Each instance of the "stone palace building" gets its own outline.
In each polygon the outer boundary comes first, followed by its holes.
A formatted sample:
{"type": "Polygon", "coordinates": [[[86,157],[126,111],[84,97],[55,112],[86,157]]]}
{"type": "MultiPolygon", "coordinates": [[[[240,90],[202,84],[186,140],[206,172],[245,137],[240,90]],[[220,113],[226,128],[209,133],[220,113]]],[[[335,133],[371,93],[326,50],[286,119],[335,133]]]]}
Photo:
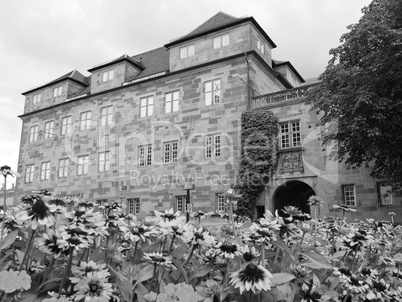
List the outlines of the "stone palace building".
{"type": "Polygon", "coordinates": [[[305,81],[289,61],[277,61],[273,55],[276,45],[253,17],[238,18],[220,12],[189,33],[158,48],[136,55],[126,54],[88,69],[88,77],[74,70],[48,83],[25,91],[25,108],[21,118],[23,122],[20,146],[18,173],[23,176],[17,180],[16,195],[29,194],[32,190],[46,189],[59,196],[78,197],[99,205],[106,201],[120,201],[128,212],[137,215],[150,215],[154,209],[166,209],[185,210],[186,189],[190,188],[192,210],[223,210],[223,194],[238,177],[242,113],[248,110],[271,110],[278,119],[278,164],[275,171],[268,171],[272,177],[257,202],[255,212],[258,217],[267,209],[273,211],[287,205],[295,205],[308,212],[307,198],[312,195],[318,195],[326,202],[319,215],[342,215],[331,206],[344,204],[358,209],[349,218],[389,219],[388,213],[392,211],[400,213],[401,198],[390,194],[388,183],[371,180],[366,169],[348,170],[340,163],[334,162],[328,157],[330,150],[321,146],[319,139],[318,115],[310,111],[304,94],[314,82],[305,81]]]}

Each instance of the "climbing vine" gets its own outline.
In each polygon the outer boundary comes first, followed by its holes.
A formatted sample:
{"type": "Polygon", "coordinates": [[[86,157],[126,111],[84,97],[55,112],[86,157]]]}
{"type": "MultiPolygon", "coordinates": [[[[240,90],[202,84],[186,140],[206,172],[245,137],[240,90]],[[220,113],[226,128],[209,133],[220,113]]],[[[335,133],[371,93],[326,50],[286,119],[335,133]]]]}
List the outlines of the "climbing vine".
{"type": "Polygon", "coordinates": [[[271,175],[271,171],[276,167],[277,161],[277,145],[278,123],[277,119],[270,110],[251,110],[243,113],[241,120],[242,131],[241,136],[241,152],[239,174],[239,178],[237,179],[235,188],[242,196],[238,203],[237,214],[253,217],[256,202],[264,188],[268,183],[271,175]]]}

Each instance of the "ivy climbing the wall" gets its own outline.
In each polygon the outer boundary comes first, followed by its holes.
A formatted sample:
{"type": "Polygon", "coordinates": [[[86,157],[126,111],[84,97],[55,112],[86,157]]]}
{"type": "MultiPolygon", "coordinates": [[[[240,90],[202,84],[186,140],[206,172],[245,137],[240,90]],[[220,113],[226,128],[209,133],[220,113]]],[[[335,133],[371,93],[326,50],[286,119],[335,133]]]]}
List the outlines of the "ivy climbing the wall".
{"type": "Polygon", "coordinates": [[[239,179],[237,179],[235,188],[242,196],[238,203],[237,214],[252,217],[254,216],[256,202],[261,193],[269,182],[271,171],[276,168],[277,162],[277,147],[278,121],[271,111],[267,110],[252,110],[243,112],[241,122],[242,129],[241,138],[241,152],[239,174],[239,179]]]}

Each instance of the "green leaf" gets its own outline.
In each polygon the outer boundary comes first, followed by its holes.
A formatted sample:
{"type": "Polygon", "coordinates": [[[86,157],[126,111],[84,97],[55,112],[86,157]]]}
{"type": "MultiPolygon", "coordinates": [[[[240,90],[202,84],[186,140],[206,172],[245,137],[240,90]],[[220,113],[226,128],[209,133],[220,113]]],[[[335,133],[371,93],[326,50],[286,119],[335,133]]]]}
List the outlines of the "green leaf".
{"type": "Polygon", "coordinates": [[[136,282],[133,287],[133,291],[135,289],[138,284],[142,282],[150,279],[153,277],[154,267],[154,266],[150,264],[146,266],[139,272],[138,276],[140,276],[136,282]]]}
{"type": "Polygon", "coordinates": [[[0,250],[8,248],[15,240],[18,234],[18,230],[16,230],[14,231],[9,233],[4,239],[0,247],[0,250]]]}
{"type": "MultiPolygon", "coordinates": [[[[51,279],[47,281],[40,285],[40,287],[38,287],[38,291],[39,291],[46,285],[53,282],[53,283],[57,284],[56,283],[62,280],[62,278],[54,278],[52,279],[51,279]]],[[[44,287],[47,288],[49,287],[44,287]]]]}
{"type": "Polygon", "coordinates": [[[288,282],[291,281],[296,278],[293,274],[287,273],[274,273],[272,278],[273,286],[277,286],[288,282]]]}
{"type": "Polygon", "coordinates": [[[193,273],[195,274],[192,274],[190,279],[192,279],[198,277],[202,277],[213,271],[212,267],[209,265],[204,265],[200,267],[193,273]]]}
{"type": "Polygon", "coordinates": [[[189,283],[189,280],[186,272],[179,261],[177,261],[174,257],[172,261],[173,263],[177,268],[179,272],[180,270],[180,272],[184,279],[186,283],[189,283]]]}
{"type": "Polygon", "coordinates": [[[23,293],[21,298],[22,299],[17,301],[24,302],[32,302],[39,301],[38,296],[37,298],[37,294],[32,293],[28,292],[30,293],[23,293]]]}
{"type": "Polygon", "coordinates": [[[322,269],[322,268],[327,269],[333,269],[333,267],[327,260],[324,256],[313,252],[308,252],[310,253],[302,253],[303,257],[304,256],[310,261],[314,264],[322,269]]]}

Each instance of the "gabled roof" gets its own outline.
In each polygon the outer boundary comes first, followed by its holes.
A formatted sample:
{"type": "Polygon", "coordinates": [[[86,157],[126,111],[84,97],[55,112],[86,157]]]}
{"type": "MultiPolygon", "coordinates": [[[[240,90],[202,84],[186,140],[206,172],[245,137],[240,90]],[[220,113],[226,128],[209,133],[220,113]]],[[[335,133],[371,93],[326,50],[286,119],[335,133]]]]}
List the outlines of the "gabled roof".
{"type": "Polygon", "coordinates": [[[169,72],[169,51],[165,47],[161,47],[156,49],[140,54],[133,56],[132,59],[139,62],[145,67],[140,73],[135,76],[135,78],[140,78],[155,74],[162,72],[169,72]]]}
{"type": "Polygon", "coordinates": [[[276,46],[275,44],[255,20],[253,17],[247,17],[237,18],[223,12],[218,12],[218,13],[199,26],[188,34],[173,41],[165,45],[166,48],[170,48],[170,47],[189,40],[195,38],[220,30],[234,26],[242,23],[251,22],[255,26],[267,40],[274,49],[276,46]]]}
{"type": "Polygon", "coordinates": [[[25,95],[32,92],[43,88],[47,86],[53,85],[69,79],[70,80],[74,81],[84,86],[88,86],[89,84],[89,79],[76,70],[74,70],[52,81],[33,88],[28,90],[28,91],[23,92],[22,95],[25,95]]]}
{"type": "Polygon", "coordinates": [[[123,55],[111,61],[107,61],[109,62],[99,64],[89,69],[88,68],[88,72],[92,72],[99,69],[103,68],[122,62],[126,61],[131,64],[135,66],[141,70],[144,69],[144,66],[139,62],[135,60],[131,57],[126,54],[123,55]]]}
{"type": "Polygon", "coordinates": [[[284,66],[282,65],[287,65],[292,72],[297,76],[300,81],[300,82],[304,83],[306,81],[303,78],[297,71],[289,61],[284,61],[272,60],[272,64],[274,69],[277,67],[284,66]]]}

